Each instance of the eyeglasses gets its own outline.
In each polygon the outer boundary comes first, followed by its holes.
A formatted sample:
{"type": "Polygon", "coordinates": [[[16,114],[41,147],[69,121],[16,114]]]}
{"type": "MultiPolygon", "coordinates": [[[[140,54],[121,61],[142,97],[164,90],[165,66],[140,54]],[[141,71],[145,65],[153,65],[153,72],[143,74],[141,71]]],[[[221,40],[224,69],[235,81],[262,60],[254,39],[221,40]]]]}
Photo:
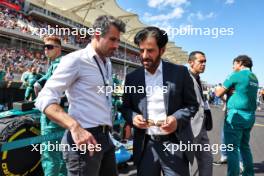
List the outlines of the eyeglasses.
{"type": "Polygon", "coordinates": [[[166,122],[163,120],[158,120],[155,124],[154,120],[150,119],[146,119],[148,120],[146,121],[149,127],[151,126],[155,126],[159,127],[161,126],[166,122]]]}
{"type": "Polygon", "coordinates": [[[56,47],[59,47],[55,45],[46,44],[46,46],[45,44],[43,48],[45,49],[46,47],[48,50],[52,50],[56,47]]]}

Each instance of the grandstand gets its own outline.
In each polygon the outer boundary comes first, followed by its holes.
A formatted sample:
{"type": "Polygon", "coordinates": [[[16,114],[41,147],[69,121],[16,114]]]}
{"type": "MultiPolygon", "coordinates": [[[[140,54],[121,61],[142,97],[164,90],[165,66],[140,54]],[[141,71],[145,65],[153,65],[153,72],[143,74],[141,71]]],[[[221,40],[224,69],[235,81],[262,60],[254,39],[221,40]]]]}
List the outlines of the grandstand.
{"type": "MultiPolygon", "coordinates": [[[[111,59],[113,64],[113,70],[115,74],[117,74],[119,79],[124,79],[124,75],[140,65],[139,55],[137,47],[133,43],[133,38],[135,33],[146,25],[140,22],[137,15],[126,11],[120,8],[117,4],[115,0],[105,0],[69,1],[65,0],[61,1],[41,0],[4,0],[0,2],[0,63],[6,71],[8,68],[14,75],[13,81],[20,81],[20,75],[26,70],[27,66],[33,64],[45,71],[48,67],[48,62],[43,53],[43,46],[41,29],[56,28],[65,28],[74,29],[89,28],[96,17],[103,14],[107,14],[112,15],[121,19],[127,24],[127,32],[122,35],[119,49],[111,59]]],[[[64,35],[60,35],[63,45],[63,54],[66,54],[75,50],[85,47],[90,40],[90,35],[82,35],[81,31],[78,31],[77,35],[69,35],[73,31],[69,31],[64,35]]],[[[173,42],[169,42],[167,46],[167,50],[164,56],[169,61],[180,64],[186,63],[187,59],[187,52],[183,51],[181,47],[176,46],[173,42]]]]}

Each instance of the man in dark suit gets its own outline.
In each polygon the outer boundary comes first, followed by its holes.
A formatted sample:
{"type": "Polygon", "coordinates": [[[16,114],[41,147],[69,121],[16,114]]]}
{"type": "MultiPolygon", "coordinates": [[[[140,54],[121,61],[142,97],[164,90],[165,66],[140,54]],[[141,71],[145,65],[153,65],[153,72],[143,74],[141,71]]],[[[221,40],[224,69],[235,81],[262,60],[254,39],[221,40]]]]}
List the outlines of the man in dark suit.
{"type": "Polygon", "coordinates": [[[193,162],[194,154],[192,151],[182,151],[176,146],[192,144],[193,136],[190,125],[190,119],[196,112],[198,108],[193,82],[186,67],[170,63],[162,60],[161,57],[165,51],[165,47],[168,41],[168,37],[164,30],[154,27],[147,27],[137,33],[134,39],[135,44],[139,46],[141,59],[143,67],[139,68],[126,76],[123,99],[122,113],[125,118],[134,128],[133,153],[134,161],[137,166],[137,174],[141,176],[149,175],[154,176],[159,176],[162,171],[164,176],[189,176],[189,162],[193,162]]]}
{"type": "MultiPolygon", "coordinates": [[[[194,137],[194,143],[200,145],[204,147],[209,146],[210,142],[207,134],[207,130],[211,130],[212,128],[212,118],[210,109],[208,101],[206,99],[203,94],[203,89],[202,84],[200,78],[200,74],[201,74],[205,71],[206,63],[206,57],[204,53],[200,51],[194,51],[190,53],[188,61],[190,70],[189,71],[194,83],[194,89],[196,93],[198,104],[199,102],[199,109],[195,115],[191,120],[191,125],[194,137]]],[[[207,150],[196,150],[195,152],[195,156],[197,161],[199,173],[199,176],[212,176],[213,174],[213,157],[211,151],[207,150]]]]}

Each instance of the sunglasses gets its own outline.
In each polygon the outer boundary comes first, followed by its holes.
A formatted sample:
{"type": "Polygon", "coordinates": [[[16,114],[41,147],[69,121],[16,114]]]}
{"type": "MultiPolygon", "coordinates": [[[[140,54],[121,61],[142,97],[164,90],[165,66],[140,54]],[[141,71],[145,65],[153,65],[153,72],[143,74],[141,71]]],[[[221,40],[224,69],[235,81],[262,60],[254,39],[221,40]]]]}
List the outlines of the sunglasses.
{"type": "Polygon", "coordinates": [[[52,50],[56,47],[58,47],[58,46],[47,44],[46,46],[45,44],[43,48],[45,49],[46,47],[48,50],[52,50]]]}

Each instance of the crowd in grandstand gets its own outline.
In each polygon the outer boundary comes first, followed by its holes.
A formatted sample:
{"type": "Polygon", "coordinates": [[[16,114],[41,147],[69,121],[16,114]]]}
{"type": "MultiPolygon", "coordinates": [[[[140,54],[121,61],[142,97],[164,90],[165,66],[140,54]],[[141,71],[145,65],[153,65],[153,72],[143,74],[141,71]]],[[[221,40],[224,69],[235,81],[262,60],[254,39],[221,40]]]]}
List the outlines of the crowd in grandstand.
{"type": "MultiPolygon", "coordinates": [[[[27,70],[27,68],[34,65],[35,66],[45,72],[47,69],[48,65],[48,61],[45,57],[43,51],[31,50],[24,48],[20,48],[20,49],[13,47],[7,48],[3,47],[5,48],[0,48],[0,63],[5,71],[9,68],[11,71],[15,76],[14,80],[20,80],[20,75],[27,70]]],[[[118,68],[113,70],[118,76],[121,79],[125,78],[124,77],[124,71],[123,66],[122,68],[118,68]]],[[[136,56],[134,57],[127,55],[126,56],[126,60],[136,63],[140,63],[140,59],[136,56]]],[[[114,56],[120,59],[124,59],[125,55],[123,52],[119,51],[114,56]]]]}
{"type": "Polygon", "coordinates": [[[21,79],[19,78],[22,73],[27,70],[27,68],[33,65],[40,69],[41,70],[46,71],[46,70],[48,66],[48,60],[44,58],[44,56],[42,52],[38,51],[31,51],[27,49],[23,48],[19,49],[13,48],[0,48],[0,64],[3,69],[6,73],[6,78],[8,75],[8,80],[17,80],[21,79]],[[17,79],[14,78],[17,77],[17,79]]]}
{"type": "MultiPolygon", "coordinates": [[[[20,74],[28,68],[26,67],[33,64],[39,68],[40,66],[42,70],[46,70],[47,61],[44,57],[43,52],[37,51],[30,51],[24,48],[18,49],[12,48],[8,48],[0,48],[0,65],[1,63],[6,71],[9,68],[13,74],[20,74]]],[[[35,19],[31,15],[26,15],[22,12],[15,11],[3,6],[0,6],[0,26],[5,28],[33,35],[39,35],[39,30],[42,28],[46,28],[49,26],[46,22],[35,19]]],[[[80,47],[82,48],[86,46],[90,39],[89,37],[84,38],[80,35],[74,36],[76,35],[64,35],[60,36],[63,43],[66,44],[70,44],[74,46],[80,47]]],[[[140,63],[140,60],[137,55],[129,53],[125,53],[119,50],[115,53],[115,57],[121,59],[125,59],[132,62],[136,63],[140,63]]],[[[20,0],[15,3],[20,3],[20,0]]]]}
{"type": "MultiPolygon", "coordinates": [[[[48,66],[48,61],[45,57],[43,51],[38,51],[30,49],[22,48],[18,48],[14,46],[10,47],[0,47],[0,65],[2,69],[5,73],[4,80],[15,81],[20,80],[21,74],[27,71],[28,68],[34,66],[40,70],[45,72],[48,66]]],[[[41,21],[31,16],[26,14],[22,11],[18,11],[4,6],[0,6],[0,27],[21,32],[27,34],[33,35],[37,35],[41,37],[40,33],[40,29],[47,29],[49,24],[47,22],[41,21]]],[[[80,35],[67,35],[67,32],[65,35],[61,35],[60,37],[63,43],[73,45],[73,46],[82,48],[86,46],[90,39],[88,34],[86,38],[80,35]]],[[[139,56],[135,54],[118,50],[113,57],[120,59],[124,59],[136,63],[140,63],[139,56]]],[[[115,69],[114,71],[120,79],[123,79],[124,77],[123,69],[115,69]]],[[[12,0],[12,3],[20,6],[22,10],[24,4],[24,0],[12,0]]],[[[58,14],[56,17],[57,18],[61,17],[58,14]]],[[[57,28],[61,26],[56,25],[57,28]]]]}
{"type": "Polygon", "coordinates": [[[139,56],[134,54],[128,53],[124,54],[126,53],[123,51],[117,50],[119,51],[115,52],[114,57],[118,58],[125,59],[128,61],[130,61],[134,63],[140,63],[140,59],[139,56]]]}
{"type": "MultiPolygon", "coordinates": [[[[23,33],[27,33],[28,34],[41,36],[40,30],[43,29],[48,29],[48,26],[52,27],[56,27],[60,28],[62,26],[55,26],[57,25],[52,26],[46,22],[42,21],[40,21],[29,15],[25,15],[24,13],[15,11],[5,7],[0,7],[0,27],[2,27],[19,31],[23,33]]],[[[81,47],[81,48],[86,46],[90,39],[89,34],[85,37],[81,36],[80,34],[76,35],[71,35],[65,34],[60,36],[64,44],[69,44],[77,47],[81,47]]]]}

